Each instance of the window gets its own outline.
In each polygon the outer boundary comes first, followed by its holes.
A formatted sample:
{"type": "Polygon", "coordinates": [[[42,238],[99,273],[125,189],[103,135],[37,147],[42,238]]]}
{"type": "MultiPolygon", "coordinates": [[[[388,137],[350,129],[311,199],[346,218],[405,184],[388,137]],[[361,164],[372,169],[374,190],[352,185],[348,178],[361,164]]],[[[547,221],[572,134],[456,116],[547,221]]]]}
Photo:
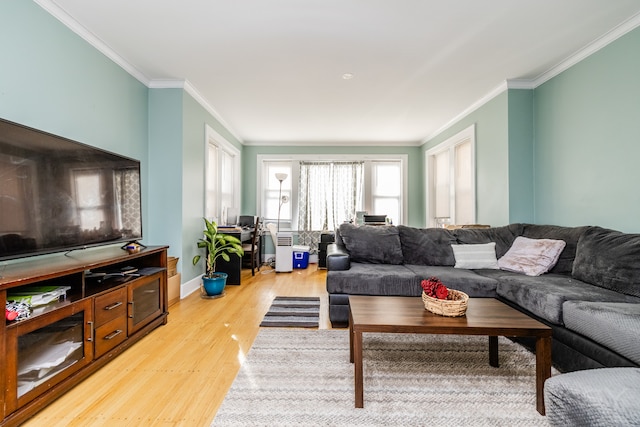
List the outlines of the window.
{"type": "Polygon", "coordinates": [[[371,161],[371,201],[370,205],[373,214],[386,214],[393,224],[401,223],[402,189],[402,170],[400,162],[395,161],[371,161]]]}
{"type": "Polygon", "coordinates": [[[426,152],[427,202],[427,224],[432,227],[448,224],[456,224],[461,225],[475,223],[475,141],[475,126],[471,126],[444,142],[426,152]]]}
{"type": "Polygon", "coordinates": [[[262,181],[264,188],[262,192],[264,195],[263,207],[261,216],[263,216],[265,222],[271,222],[276,223],[279,217],[282,229],[291,229],[292,208],[291,210],[292,178],[292,166],[290,162],[267,162],[263,168],[262,181]],[[280,186],[280,182],[276,177],[276,173],[283,173],[288,176],[282,182],[282,189],[280,186]],[[288,202],[284,203],[280,206],[279,202],[280,190],[282,195],[288,197],[288,202]]]}
{"type": "Polygon", "coordinates": [[[207,125],[206,130],[205,201],[205,217],[216,220],[220,224],[227,224],[227,213],[231,211],[238,212],[240,203],[239,197],[240,189],[240,152],[229,142],[207,125]]]}
{"type": "Polygon", "coordinates": [[[406,155],[386,155],[382,158],[366,155],[345,155],[341,156],[321,155],[308,156],[302,155],[291,155],[286,158],[276,155],[259,155],[258,162],[260,181],[258,185],[258,210],[266,223],[277,221],[278,197],[279,183],[275,178],[275,172],[287,173],[288,177],[283,182],[283,194],[289,196],[289,201],[282,205],[280,227],[286,229],[309,231],[334,230],[341,222],[354,220],[355,211],[363,210],[371,214],[387,214],[395,224],[403,224],[406,210],[406,155]],[[352,169],[354,164],[361,164],[361,173],[352,169]],[[311,179],[308,175],[309,164],[314,170],[311,179]],[[314,215],[307,215],[311,210],[314,215]],[[342,194],[336,198],[337,193],[342,194]]]}

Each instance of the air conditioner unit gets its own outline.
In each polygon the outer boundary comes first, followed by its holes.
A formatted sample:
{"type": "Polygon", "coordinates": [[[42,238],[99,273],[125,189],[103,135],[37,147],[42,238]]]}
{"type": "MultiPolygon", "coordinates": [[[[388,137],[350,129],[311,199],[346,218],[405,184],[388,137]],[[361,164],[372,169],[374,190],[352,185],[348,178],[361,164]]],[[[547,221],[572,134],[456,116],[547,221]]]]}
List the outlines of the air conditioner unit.
{"type": "Polygon", "coordinates": [[[275,272],[293,272],[293,239],[292,232],[276,232],[276,249],[275,272]]]}

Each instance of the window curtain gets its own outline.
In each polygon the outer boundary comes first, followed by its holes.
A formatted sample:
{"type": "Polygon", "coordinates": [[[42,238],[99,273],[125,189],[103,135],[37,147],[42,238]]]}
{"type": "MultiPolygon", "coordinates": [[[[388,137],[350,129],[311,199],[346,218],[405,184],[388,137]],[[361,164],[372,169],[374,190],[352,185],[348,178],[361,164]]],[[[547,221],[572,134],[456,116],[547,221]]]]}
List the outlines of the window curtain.
{"type": "Polygon", "coordinates": [[[339,224],[353,218],[356,210],[361,210],[364,182],[364,162],[300,162],[300,170],[298,220],[298,229],[304,231],[335,230],[339,224]]]}
{"type": "Polygon", "coordinates": [[[115,213],[116,219],[114,226],[127,231],[126,235],[130,234],[137,236],[141,234],[140,225],[140,196],[139,175],[137,170],[129,169],[123,169],[116,172],[114,176],[115,196],[118,201],[116,204],[120,209],[115,213]]]}

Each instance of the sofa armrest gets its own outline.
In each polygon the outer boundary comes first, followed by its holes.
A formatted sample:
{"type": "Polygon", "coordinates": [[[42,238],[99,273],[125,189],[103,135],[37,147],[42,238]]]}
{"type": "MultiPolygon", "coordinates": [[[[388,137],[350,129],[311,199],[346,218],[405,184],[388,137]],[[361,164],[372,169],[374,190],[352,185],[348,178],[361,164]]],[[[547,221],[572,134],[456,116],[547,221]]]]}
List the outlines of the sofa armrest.
{"type": "Polygon", "coordinates": [[[327,270],[339,271],[346,270],[350,270],[350,256],[345,246],[334,243],[327,245],[327,257],[326,261],[327,265],[327,270]]]}

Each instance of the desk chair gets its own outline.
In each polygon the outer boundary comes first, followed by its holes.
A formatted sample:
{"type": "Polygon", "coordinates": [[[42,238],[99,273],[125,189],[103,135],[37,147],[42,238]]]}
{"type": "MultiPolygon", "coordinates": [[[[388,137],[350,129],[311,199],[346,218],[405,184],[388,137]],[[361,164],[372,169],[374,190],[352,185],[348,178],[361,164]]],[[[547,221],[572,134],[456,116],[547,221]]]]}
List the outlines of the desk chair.
{"type": "Polygon", "coordinates": [[[253,277],[255,274],[255,269],[260,270],[260,218],[256,215],[254,229],[252,233],[251,240],[248,242],[243,242],[242,246],[244,251],[245,258],[249,258],[248,259],[251,265],[252,275],[253,277]]]}

